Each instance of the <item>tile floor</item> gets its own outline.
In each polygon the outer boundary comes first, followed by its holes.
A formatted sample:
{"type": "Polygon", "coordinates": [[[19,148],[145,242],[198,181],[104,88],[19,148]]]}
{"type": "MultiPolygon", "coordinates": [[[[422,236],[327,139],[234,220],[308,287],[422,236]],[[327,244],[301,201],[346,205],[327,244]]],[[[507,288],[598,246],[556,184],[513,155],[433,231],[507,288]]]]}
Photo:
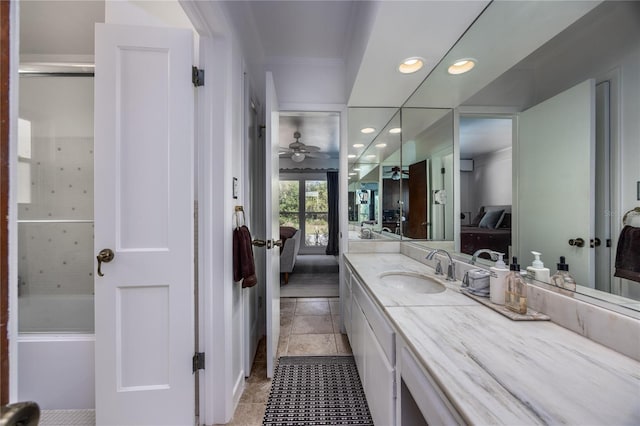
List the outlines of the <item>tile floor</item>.
{"type": "MultiPolygon", "coordinates": [[[[281,333],[277,356],[296,355],[351,355],[351,349],[346,335],[340,334],[339,323],[340,315],[339,298],[282,298],[281,303],[281,333]]],[[[245,389],[232,420],[228,425],[239,426],[261,426],[272,380],[266,378],[266,356],[265,339],[260,342],[251,375],[246,381],[245,389]]]]}

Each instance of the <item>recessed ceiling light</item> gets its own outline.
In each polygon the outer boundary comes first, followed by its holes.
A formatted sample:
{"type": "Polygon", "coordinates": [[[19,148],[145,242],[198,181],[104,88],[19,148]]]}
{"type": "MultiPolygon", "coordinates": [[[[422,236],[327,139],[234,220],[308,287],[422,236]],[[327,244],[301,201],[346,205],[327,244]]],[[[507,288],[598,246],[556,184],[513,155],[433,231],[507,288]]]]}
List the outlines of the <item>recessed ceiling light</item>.
{"type": "Polygon", "coordinates": [[[385,143],[379,143],[375,145],[377,149],[378,148],[383,148],[387,146],[387,144],[385,143]]]}
{"type": "Polygon", "coordinates": [[[400,73],[407,74],[415,73],[416,72],[423,68],[424,64],[424,59],[419,57],[412,57],[406,59],[398,66],[398,70],[400,73]]]}
{"type": "Polygon", "coordinates": [[[399,127],[394,127],[396,128],[391,128],[389,131],[390,134],[396,134],[401,133],[401,128],[399,127]]]}
{"type": "Polygon", "coordinates": [[[448,73],[454,75],[462,74],[467,72],[474,68],[476,63],[476,59],[468,58],[458,60],[451,65],[448,69],[448,73]]]}
{"type": "Polygon", "coordinates": [[[374,154],[370,154],[365,157],[367,158],[374,158],[378,157],[374,154]]]}
{"type": "Polygon", "coordinates": [[[354,172],[352,172],[348,174],[350,175],[348,176],[353,176],[358,174],[354,172]]]}
{"type": "Polygon", "coordinates": [[[362,169],[358,168],[353,168],[354,171],[359,171],[362,169]]]}
{"type": "Polygon", "coordinates": [[[375,132],[375,128],[371,127],[366,127],[361,129],[361,133],[366,134],[370,134],[374,132],[375,132]]]}
{"type": "Polygon", "coordinates": [[[360,143],[353,144],[353,147],[356,148],[360,148],[364,147],[364,144],[360,143]]]}
{"type": "Polygon", "coordinates": [[[348,158],[356,158],[356,155],[354,154],[350,154],[349,153],[348,158]]]}

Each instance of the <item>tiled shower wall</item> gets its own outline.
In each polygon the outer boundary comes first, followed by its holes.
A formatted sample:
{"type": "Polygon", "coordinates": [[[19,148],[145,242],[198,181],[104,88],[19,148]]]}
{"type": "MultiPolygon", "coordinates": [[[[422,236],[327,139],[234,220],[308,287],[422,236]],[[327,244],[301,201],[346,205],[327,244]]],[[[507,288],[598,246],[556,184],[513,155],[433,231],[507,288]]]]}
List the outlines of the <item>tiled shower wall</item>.
{"type": "Polygon", "coordinates": [[[24,76],[20,77],[18,185],[19,311],[19,331],[24,332],[93,332],[93,77],[24,76]]]}

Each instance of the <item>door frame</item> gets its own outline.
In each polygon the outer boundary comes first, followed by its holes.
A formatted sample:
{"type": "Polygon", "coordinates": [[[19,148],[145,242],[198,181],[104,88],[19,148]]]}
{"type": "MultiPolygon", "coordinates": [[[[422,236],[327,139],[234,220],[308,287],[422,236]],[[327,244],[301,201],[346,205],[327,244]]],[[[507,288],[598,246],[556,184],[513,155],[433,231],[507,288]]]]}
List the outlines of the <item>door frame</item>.
{"type": "Polygon", "coordinates": [[[1,24],[0,49],[1,60],[0,71],[0,121],[3,125],[0,130],[0,185],[2,196],[0,200],[0,357],[0,405],[9,404],[10,396],[10,377],[15,370],[10,362],[10,353],[15,353],[15,339],[9,339],[9,306],[11,298],[9,294],[10,290],[9,281],[9,228],[10,222],[8,218],[10,209],[9,197],[10,151],[10,134],[14,117],[10,110],[12,103],[12,94],[17,84],[12,81],[16,46],[15,30],[11,24],[17,22],[15,18],[15,2],[5,2],[0,3],[0,20],[1,24]]]}

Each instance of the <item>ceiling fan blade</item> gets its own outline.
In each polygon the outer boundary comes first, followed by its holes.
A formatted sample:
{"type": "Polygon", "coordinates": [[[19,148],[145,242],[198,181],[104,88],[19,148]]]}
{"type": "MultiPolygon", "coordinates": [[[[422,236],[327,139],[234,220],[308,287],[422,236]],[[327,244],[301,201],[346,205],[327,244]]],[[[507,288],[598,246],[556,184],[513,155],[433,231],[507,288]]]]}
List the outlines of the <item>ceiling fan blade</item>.
{"type": "Polygon", "coordinates": [[[304,145],[304,144],[299,148],[304,152],[316,152],[320,151],[320,147],[308,145],[304,145]]]}
{"type": "Polygon", "coordinates": [[[309,152],[304,154],[307,155],[305,156],[312,158],[326,159],[330,158],[329,154],[316,152],[309,152]]]}

